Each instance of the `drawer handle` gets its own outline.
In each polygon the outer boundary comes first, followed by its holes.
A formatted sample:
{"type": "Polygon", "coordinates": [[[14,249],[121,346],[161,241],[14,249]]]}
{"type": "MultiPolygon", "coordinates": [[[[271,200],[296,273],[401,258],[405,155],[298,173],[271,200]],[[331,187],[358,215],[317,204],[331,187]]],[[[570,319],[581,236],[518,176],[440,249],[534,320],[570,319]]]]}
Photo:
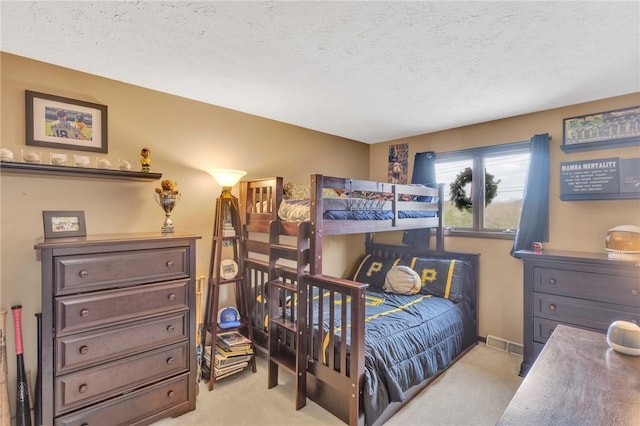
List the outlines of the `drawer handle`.
{"type": "Polygon", "coordinates": [[[86,309],[82,309],[79,314],[82,317],[87,317],[89,314],[89,310],[85,308],[86,309]]]}
{"type": "Polygon", "coordinates": [[[82,270],[79,272],[79,276],[82,278],[86,278],[89,274],[87,270],[82,270]]]}
{"type": "Polygon", "coordinates": [[[173,301],[176,299],[176,295],[173,293],[171,293],[170,295],[169,293],[168,300],[173,301]]]}
{"type": "Polygon", "coordinates": [[[175,263],[171,260],[170,260],[166,262],[166,266],[169,268],[173,268],[174,264],[175,263]]]}
{"type": "Polygon", "coordinates": [[[166,363],[168,364],[172,364],[174,362],[174,358],[173,357],[169,357],[168,359],[167,357],[166,363]]]}
{"type": "Polygon", "coordinates": [[[176,330],[175,329],[173,325],[168,325],[166,328],[166,329],[168,332],[172,332],[176,330]]]}
{"type": "Polygon", "coordinates": [[[555,311],[556,309],[556,305],[554,304],[549,304],[548,309],[550,311],[555,311]]]}
{"type": "Polygon", "coordinates": [[[88,391],[88,385],[84,384],[83,384],[79,386],[78,391],[81,393],[86,393],[84,392],[88,391]]]}
{"type": "Polygon", "coordinates": [[[548,280],[550,281],[548,281],[550,285],[555,285],[557,281],[555,280],[557,279],[552,278],[550,279],[548,280]]]}
{"type": "Polygon", "coordinates": [[[632,289],[631,291],[631,295],[636,296],[640,293],[639,292],[638,289],[632,289]]]}
{"type": "Polygon", "coordinates": [[[88,346],[84,345],[79,348],[79,353],[83,355],[87,354],[89,351],[89,350],[88,346]]]}
{"type": "Polygon", "coordinates": [[[81,426],[89,426],[89,424],[87,423],[82,423],[81,426]]]}
{"type": "Polygon", "coordinates": [[[167,396],[170,398],[174,398],[173,397],[175,394],[176,393],[172,390],[171,390],[167,392],[167,396]]]}

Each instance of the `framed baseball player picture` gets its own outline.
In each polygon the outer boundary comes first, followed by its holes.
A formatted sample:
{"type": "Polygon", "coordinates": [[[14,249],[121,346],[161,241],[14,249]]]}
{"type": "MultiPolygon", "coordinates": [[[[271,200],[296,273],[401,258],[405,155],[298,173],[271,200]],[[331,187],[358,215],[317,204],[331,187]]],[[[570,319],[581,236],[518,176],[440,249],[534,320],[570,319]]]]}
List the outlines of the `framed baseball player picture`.
{"type": "Polygon", "coordinates": [[[108,153],[107,134],[107,106],[99,104],[26,90],[25,94],[26,116],[26,144],[51,148],[64,149],[104,153],[108,153]]]}

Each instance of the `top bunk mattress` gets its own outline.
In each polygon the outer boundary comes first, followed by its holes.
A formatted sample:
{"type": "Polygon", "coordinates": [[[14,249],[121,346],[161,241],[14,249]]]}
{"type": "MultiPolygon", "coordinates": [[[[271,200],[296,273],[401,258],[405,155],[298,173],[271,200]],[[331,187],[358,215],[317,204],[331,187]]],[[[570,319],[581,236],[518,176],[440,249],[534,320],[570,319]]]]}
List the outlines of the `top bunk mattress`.
{"type": "MultiPolygon", "coordinates": [[[[325,209],[323,213],[323,218],[330,220],[386,220],[395,218],[393,210],[386,209],[378,203],[369,203],[357,201],[353,199],[344,199],[333,198],[324,200],[325,209]]],[[[295,222],[306,221],[310,220],[310,200],[283,200],[278,210],[278,215],[281,220],[295,222]]],[[[398,218],[402,219],[411,218],[421,218],[436,217],[438,212],[425,210],[398,210],[398,218]]]]}
{"type": "MultiPolygon", "coordinates": [[[[322,200],[323,220],[352,220],[363,221],[437,217],[437,209],[431,207],[438,197],[399,194],[397,203],[398,217],[394,213],[394,194],[384,191],[389,188],[379,185],[374,189],[330,188],[322,187],[322,200]]],[[[310,220],[311,192],[311,186],[307,184],[285,183],[283,187],[284,196],[278,210],[278,217],[284,221],[297,222],[310,220]]],[[[425,188],[421,185],[409,185],[412,186],[425,188]]]]}

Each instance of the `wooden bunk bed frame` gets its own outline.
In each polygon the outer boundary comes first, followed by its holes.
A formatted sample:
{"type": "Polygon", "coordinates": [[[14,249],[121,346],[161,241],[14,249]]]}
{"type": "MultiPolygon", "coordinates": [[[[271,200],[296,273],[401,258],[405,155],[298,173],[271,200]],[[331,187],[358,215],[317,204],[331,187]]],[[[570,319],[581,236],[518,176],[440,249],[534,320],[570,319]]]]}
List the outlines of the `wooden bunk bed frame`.
{"type": "MultiPolygon", "coordinates": [[[[443,224],[443,189],[375,182],[325,176],[315,173],[311,178],[310,220],[306,228],[298,223],[281,221],[278,217],[278,210],[283,200],[283,178],[277,177],[241,182],[239,203],[247,246],[245,263],[249,301],[253,300],[250,315],[255,326],[254,337],[259,345],[265,345],[269,341],[264,321],[270,311],[264,300],[267,285],[273,277],[273,262],[268,261],[275,245],[280,245],[280,235],[297,236],[303,228],[309,237],[308,256],[301,256],[302,250],[292,250],[290,255],[280,256],[293,262],[308,262],[308,271],[301,273],[302,268],[287,268],[281,274],[283,280],[293,283],[302,281],[305,299],[299,311],[289,310],[289,321],[305,323],[318,314],[307,294],[326,294],[330,299],[351,300],[350,306],[351,312],[346,312],[348,304],[342,304],[340,309],[329,308],[331,318],[350,318],[350,342],[348,352],[345,338],[339,342],[339,357],[323,359],[322,341],[328,341],[333,348],[335,336],[332,329],[317,336],[307,323],[298,334],[304,338],[299,342],[290,330],[278,330],[278,340],[284,346],[289,345],[291,357],[303,355],[306,374],[299,384],[296,408],[303,406],[307,396],[350,425],[364,424],[362,389],[364,378],[365,342],[364,338],[365,322],[364,317],[366,284],[322,274],[322,238],[326,235],[366,233],[366,253],[385,258],[399,258],[416,256],[464,260],[471,265],[471,302],[475,324],[475,345],[478,333],[478,307],[479,256],[475,254],[444,251],[443,224]],[[331,200],[323,199],[323,187],[348,191],[383,192],[392,196],[381,208],[395,212],[391,220],[323,220],[323,212],[330,208],[331,200]],[[372,232],[420,230],[422,238],[413,239],[420,243],[413,246],[401,246],[373,243],[372,232]],[[397,212],[407,209],[431,210],[437,215],[418,219],[400,219],[397,212]],[[403,193],[415,197],[431,196],[432,202],[399,201],[403,193]],[[435,249],[430,249],[431,229],[435,229],[435,249]],[[266,234],[268,238],[255,238],[253,234],[266,234]]],[[[392,403],[373,424],[382,424],[437,377],[442,371],[408,390],[404,401],[392,403]]],[[[469,345],[451,364],[456,361],[474,345],[469,345]]]]}

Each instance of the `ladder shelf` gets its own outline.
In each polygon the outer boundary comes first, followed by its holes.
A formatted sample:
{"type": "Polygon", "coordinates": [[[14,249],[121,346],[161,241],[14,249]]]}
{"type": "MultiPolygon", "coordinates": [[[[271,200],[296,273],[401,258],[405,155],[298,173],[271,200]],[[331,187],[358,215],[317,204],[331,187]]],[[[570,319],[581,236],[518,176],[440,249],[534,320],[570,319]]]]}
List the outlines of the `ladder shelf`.
{"type": "Polygon", "coordinates": [[[216,380],[224,378],[250,366],[253,372],[256,373],[255,347],[253,337],[253,331],[249,316],[248,296],[245,281],[244,257],[246,252],[245,243],[245,235],[240,219],[237,200],[230,192],[223,191],[222,195],[216,200],[216,211],[212,244],[208,289],[206,300],[204,327],[200,337],[202,347],[207,349],[207,337],[211,336],[208,347],[209,354],[208,391],[212,390],[216,380]],[[231,319],[230,326],[221,326],[225,321],[219,322],[219,313],[225,308],[224,314],[234,313],[233,309],[227,311],[228,306],[220,306],[220,289],[230,285],[234,292],[236,307],[238,316],[231,319]],[[249,341],[238,344],[243,349],[234,354],[233,346],[226,349],[217,346],[220,334],[237,332],[249,341]]]}

